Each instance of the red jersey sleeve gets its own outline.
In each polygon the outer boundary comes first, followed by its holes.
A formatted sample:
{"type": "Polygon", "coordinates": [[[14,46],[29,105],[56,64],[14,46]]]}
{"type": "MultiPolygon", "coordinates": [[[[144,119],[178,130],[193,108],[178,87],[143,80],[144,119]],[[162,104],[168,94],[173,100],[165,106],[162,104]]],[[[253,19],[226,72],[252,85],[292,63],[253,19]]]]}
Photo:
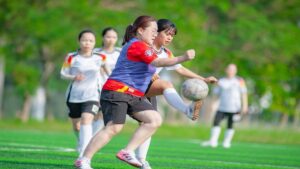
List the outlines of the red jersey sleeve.
{"type": "Polygon", "coordinates": [[[129,47],[127,51],[127,56],[129,60],[134,61],[141,61],[146,63],[149,64],[154,60],[158,57],[157,56],[153,50],[145,43],[140,41],[139,41],[132,43],[129,47]]]}

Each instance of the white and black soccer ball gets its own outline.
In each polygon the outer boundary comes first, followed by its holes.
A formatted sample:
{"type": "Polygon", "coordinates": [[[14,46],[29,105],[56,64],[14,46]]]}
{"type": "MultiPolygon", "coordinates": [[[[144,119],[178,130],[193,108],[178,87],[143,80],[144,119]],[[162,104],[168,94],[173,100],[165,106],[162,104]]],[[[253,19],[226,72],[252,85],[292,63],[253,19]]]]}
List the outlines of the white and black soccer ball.
{"type": "Polygon", "coordinates": [[[190,100],[195,101],[203,99],[206,97],[207,97],[209,90],[208,85],[203,80],[197,79],[188,79],[182,84],[181,91],[182,95],[186,98],[190,100]]]}

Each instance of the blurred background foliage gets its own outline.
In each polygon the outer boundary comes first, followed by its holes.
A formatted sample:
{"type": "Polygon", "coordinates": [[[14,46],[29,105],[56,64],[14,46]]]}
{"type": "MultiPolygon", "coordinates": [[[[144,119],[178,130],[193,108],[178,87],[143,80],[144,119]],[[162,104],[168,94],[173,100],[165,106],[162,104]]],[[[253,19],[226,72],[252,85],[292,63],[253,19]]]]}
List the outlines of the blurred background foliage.
{"type": "Polygon", "coordinates": [[[37,104],[34,99],[37,89],[43,89],[46,97],[45,118],[60,118],[65,119],[67,116],[64,98],[64,94],[68,82],[61,80],[59,74],[60,68],[66,54],[78,48],[77,38],[78,34],[82,29],[91,28],[97,33],[97,46],[101,46],[101,30],[108,26],[115,27],[119,33],[119,46],[127,25],[133,22],[138,15],[151,15],[158,19],[167,18],[173,21],[178,26],[178,33],[173,43],[170,47],[176,55],[182,54],[186,49],[194,48],[197,55],[196,59],[183,65],[204,76],[214,75],[219,78],[223,76],[225,66],[230,63],[236,63],[239,68],[239,75],[245,78],[249,89],[250,113],[258,114],[266,120],[277,118],[283,125],[291,121],[295,126],[299,126],[300,92],[300,49],[299,45],[300,33],[300,0],[228,0],[224,1],[216,0],[168,0],[164,1],[156,0],[135,0],[131,1],[119,0],[66,0],[62,1],[56,0],[0,0],[0,71],[5,78],[0,79],[0,114],[2,118],[18,117],[27,122],[33,106],[37,104]]]}

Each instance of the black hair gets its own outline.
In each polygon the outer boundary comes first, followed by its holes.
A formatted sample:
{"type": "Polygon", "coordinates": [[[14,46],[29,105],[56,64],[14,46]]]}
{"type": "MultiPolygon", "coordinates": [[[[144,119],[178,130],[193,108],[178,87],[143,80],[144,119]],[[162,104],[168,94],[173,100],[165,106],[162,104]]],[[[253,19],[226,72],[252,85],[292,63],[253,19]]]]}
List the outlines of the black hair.
{"type": "Polygon", "coordinates": [[[107,27],[103,29],[102,33],[102,37],[104,37],[108,31],[112,31],[111,30],[117,33],[118,35],[118,32],[116,31],[117,30],[112,27],[107,27]]]}
{"type": "Polygon", "coordinates": [[[154,17],[150,16],[140,16],[137,18],[136,19],[133,24],[127,26],[123,40],[122,45],[123,45],[129,41],[131,39],[136,36],[136,35],[138,28],[142,28],[144,29],[149,26],[149,22],[156,22],[156,19],[154,17]]]}
{"type": "Polygon", "coordinates": [[[177,29],[175,24],[169,20],[167,19],[160,19],[157,21],[158,31],[159,32],[167,30],[173,30],[175,35],[177,34],[177,29]]]}
{"type": "MultiPolygon", "coordinates": [[[[112,27],[107,27],[103,29],[102,32],[102,38],[105,36],[108,31],[112,31],[116,32],[117,36],[118,34],[118,32],[116,31],[117,30],[112,27]]],[[[104,42],[102,40],[102,48],[104,46],[104,42]]]]}
{"type": "Polygon", "coordinates": [[[95,33],[93,33],[95,32],[90,29],[86,29],[84,30],[83,30],[79,33],[78,38],[79,41],[83,35],[83,34],[87,33],[91,33],[92,34],[96,37],[95,33]]]}

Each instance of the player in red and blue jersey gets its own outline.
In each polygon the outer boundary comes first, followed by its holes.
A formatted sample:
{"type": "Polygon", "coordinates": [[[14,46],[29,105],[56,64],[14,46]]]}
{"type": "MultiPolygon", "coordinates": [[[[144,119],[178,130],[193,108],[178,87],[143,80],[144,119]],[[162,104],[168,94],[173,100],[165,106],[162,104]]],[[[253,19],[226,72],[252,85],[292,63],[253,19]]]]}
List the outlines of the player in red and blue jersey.
{"type": "MultiPolygon", "coordinates": [[[[201,108],[202,100],[198,101],[195,101],[190,104],[186,104],[177,92],[171,82],[155,76],[152,80],[147,92],[146,91],[146,96],[150,98],[152,106],[156,106],[156,95],[162,95],[168,103],[170,105],[177,110],[182,113],[186,115],[189,119],[193,120],[197,120],[201,108]]],[[[153,48],[155,52],[159,58],[172,58],[174,57],[173,53],[166,47],[173,41],[174,36],[177,34],[177,29],[175,24],[171,21],[167,19],[160,19],[157,21],[158,27],[158,34],[153,43],[153,48]]],[[[195,78],[203,80],[208,83],[214,83],[218,80],[212,76],[205,78],[197,74],[186,68],[180,64],[177,64],[173,66],[157,68],[155,74],[159,75],[159,72],[163,69],[176,71],[178,74],[183,76],[187,78],[195,78]]],[[[151,137],[148,139],[136,149],[136,156],[143,165],[140,169],[151,169],[150,165],[146,159],[147,153],[150,145],[151,137]]]]}
{"type": "Polygon", "coordinates": [[[171,58],[158,58],[151,46],[157,34],[157,24],[155,18],[148,16],[139,16],[133,24],[128,26],[124,38],[123,47],[115,68],[106,83],[104,84],[101,95],[101,104],[104,120],[106,126],[93,137],[86,149],[84,153],[83,158],[79,158],[76,162],[81,169],[90,169],[90,160],[97,151],[105,146],[110,141],[112,137],[119,133],[123,128],[127,114],[141,123],[141,124],[137,129],[126,147],[117,153],[117,158],[135,167],[141,167],[142,165],[136,158],[133,151],[142,143],[151,136],[162,123],[162,118],[152,105],[144,96],[152,77],[156,70],[156,67],[171,66],[194,58],[195,54],[193,50],[190,51],[183,56],[171,58]]]}

